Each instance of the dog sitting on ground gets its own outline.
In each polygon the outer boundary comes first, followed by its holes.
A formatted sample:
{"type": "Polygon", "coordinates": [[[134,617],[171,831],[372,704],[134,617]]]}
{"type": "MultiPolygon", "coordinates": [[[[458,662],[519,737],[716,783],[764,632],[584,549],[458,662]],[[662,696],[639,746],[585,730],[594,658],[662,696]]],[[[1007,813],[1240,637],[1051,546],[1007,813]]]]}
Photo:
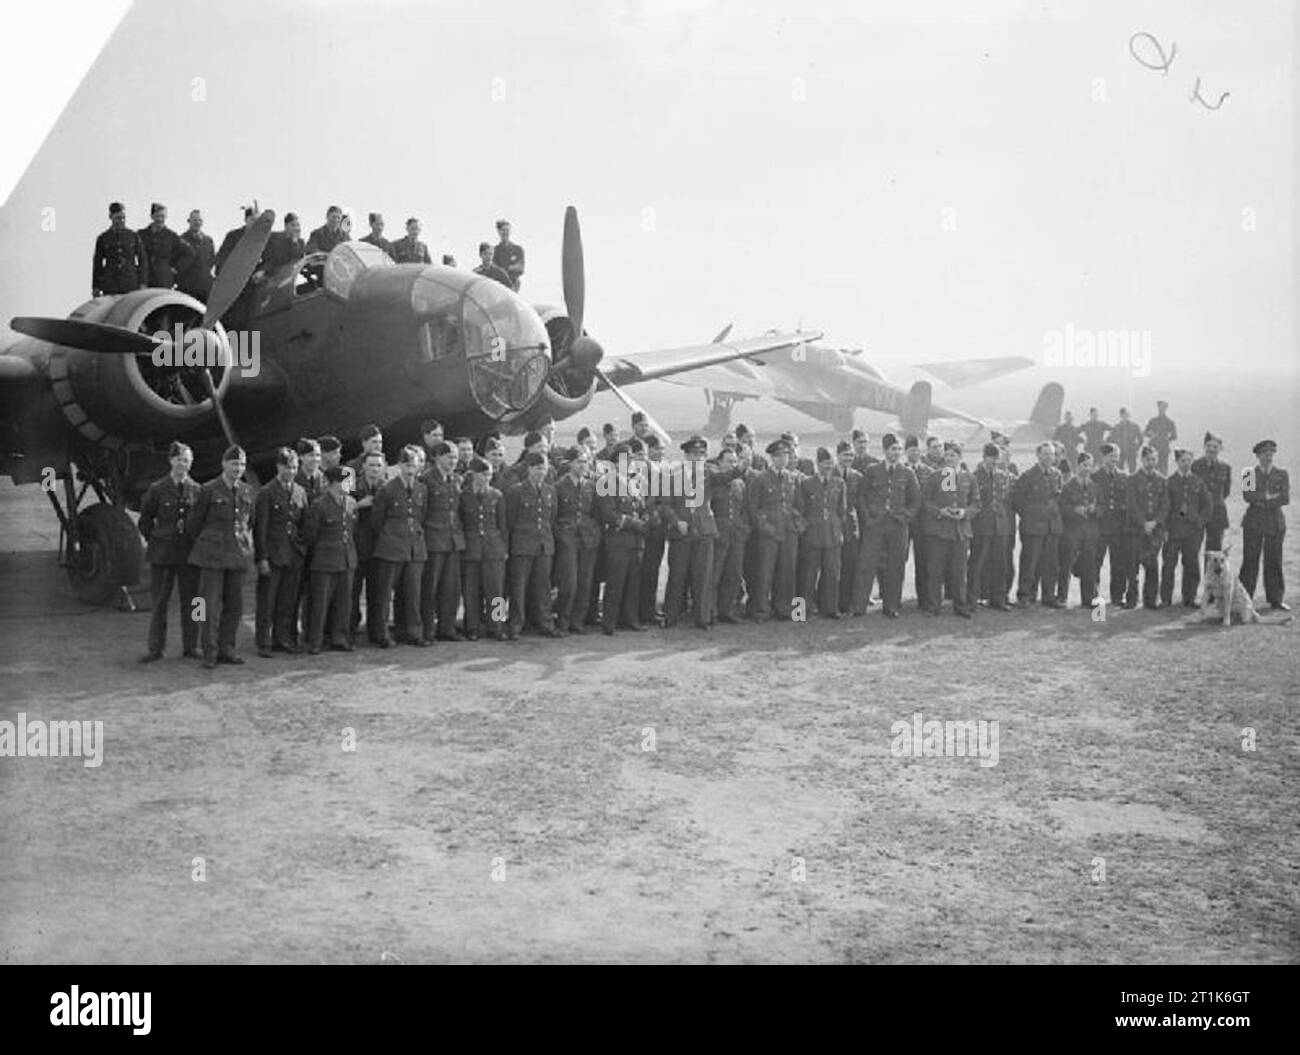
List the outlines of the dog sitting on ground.
{"type": "Polygon", "coordinates": [[[1219,551],[1205,551],[1200,610],[1202,619],[1207,622],[1221,621],[1223,627],[1233,623],[1253,624],[1261,621],[1250,596],[1230,567],[1228,558],[1230,546],[1226,545],[1219,551]]]}

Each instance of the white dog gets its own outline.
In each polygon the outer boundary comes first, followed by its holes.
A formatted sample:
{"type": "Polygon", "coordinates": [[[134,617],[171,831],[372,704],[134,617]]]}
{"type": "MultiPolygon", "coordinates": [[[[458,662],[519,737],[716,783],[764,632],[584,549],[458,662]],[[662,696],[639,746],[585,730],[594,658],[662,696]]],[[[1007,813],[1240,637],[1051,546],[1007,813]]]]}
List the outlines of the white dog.
{"type": "Polygon", "coordinates": [[[1231,623],[1257,623],[1261,621],[1250,597],[1236,575],[1232,573],[1228,559],[1230,546],[1225,544],[1221,551],[1206,551],[1204,558],[1204,569],[1200,607],[1201,617],[1205,622],[1220,621],[1224,627],[1231,623]]]}

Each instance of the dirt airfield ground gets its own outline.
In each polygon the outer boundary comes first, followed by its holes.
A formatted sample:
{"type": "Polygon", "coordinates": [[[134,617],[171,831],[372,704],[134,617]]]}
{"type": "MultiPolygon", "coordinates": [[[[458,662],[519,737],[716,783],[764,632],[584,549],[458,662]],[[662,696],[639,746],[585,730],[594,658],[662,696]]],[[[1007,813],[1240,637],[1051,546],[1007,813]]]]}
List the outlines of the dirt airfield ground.
{"type": "MultiPolygon", "coordinates": [[[[1,486],[0,718],[102,720],[106,746],[98,769],[74,759],[0,758],[0,948],[4,962],[360,962],[492,961],[891,962],[1294,962],[1300,954],[1297,847],[1300,654],[1297,624],[1227,629],[1186,627],[1182,613],[1123,612],[1097,624],[1084,612],[980,613],[972,625],[954,617],[883,619],[568,638],[258,660],[210,673],[179,657],[174,635],[166,662],[139,667],[147,616],[78,606],[53,560],[58,534],[41,493],[1,486]],[[892,757],[891,725],[913,716],[999,722],[999,760],[892,757]],[[1257,751],[1242,750],[1244,729],[1255,729],[1257,751]],[[345,729],[355,730],[356,751],[343,751],[345,729]]],[[[1300,584],[1300,548],[1292,531],[1286,549],[1287,578],[1300,584]]]]}

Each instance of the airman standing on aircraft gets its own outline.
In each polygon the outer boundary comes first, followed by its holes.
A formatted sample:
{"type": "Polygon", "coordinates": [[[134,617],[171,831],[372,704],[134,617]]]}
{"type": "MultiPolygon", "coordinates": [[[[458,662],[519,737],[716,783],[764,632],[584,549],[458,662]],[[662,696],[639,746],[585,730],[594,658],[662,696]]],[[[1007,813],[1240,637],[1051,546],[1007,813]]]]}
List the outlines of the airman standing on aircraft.
{"type": "Polygon", "coordinates": [[[286,265],[293,264],[302,259],[306,254],[306,249],[301,236],[301,225],[298,216],[292,212],[287,212],[284,217],[283,231],[272,233],[266,244],[259,270],[253,277],[253,282],[258,282],[260,276],[273,273],[286,265]]]}
{"type": "Polygon", "coordinates": [[[425,484],[418,479],[421,456],[419,448],[409,445],[402,449],[399,461],[399,474],[382,487],[376,496],[371,515],[377,534],[374,556],[379,568],[378,587],[380,606],[377,620],[366,620],[373,642],[383,648],[389,648],[395,643],[388,630],[396,583],[401,580],[401,607],[396,620],[398,641],[418,647],[425,646],[420,619],[420,585],[427,554],[424,529],[427,495],[425,484]]]}
{"type": "Polygon", "coordinates": [[[432,260],[427,245],[418,239],[421,232],[420,220],[413,217],[406,220],[406,235],[392,243],[392,256],[395,262],[400,264],[409,263],[431,264],[432,260]]]}
{"type": "Polygon", "coordinates": [[[826,447],[817,450],[816,473],[799,481],[797,506],[807,524],[799,542],[804,561],[804,575],[801,585],[802,595],[810,613],[815,601],[819,613],[823,618],[841,619],[839,592],[841,577],[841,555],[846,533],[844,526],[849,518],[845,480],[835,470],[835,458],[826,447]]]}
{"type": "Polygon", "coordinates": [[[480,242],[478,249],[480,265],[474,268],[474,273],[490,278],[509,288],[513,289],[514,285],[508,273],[493,261],[493,248],[489,242],[480,242]]]}
{"type": "Polygon", "coordinates": [[[1193,457],[1191,450],[1180,448],[1174,452],[1176,469],[1166,480],[1169,506],[1167,525],[1167,539],[1163,548],[1160,587],[1161,603],[1167,607],[1172,605],[1175,571],[1180,559],[1182,564],[1182,605],[1194,609],[1200,581],[1200,551],[1205,525],[1212,516],[1214,504],[1208,489],[1201,478],[1191,472],[1193,457]]]}
{"type": "Polygon", "coordinates": [[[1120,408],[1120,421],[1110,430],[1107,439],[1119,448],[1121,468],[1132,473],[1137,471],[1139,450],[1142,444],[1142,433],[1136,423],[1132,421],[1127,408],[1120,408]]]}
{"type": "Polygon", "coordinates": [[[1213,504],[1211,515],[1206,524],[1205,551],[1222,551],[1223,533],[1229,524],[1225,500],[1230,496],[1232,487],[1232,471],[1230,466],[1220,459],[1222,439],[1207,431],[1204,438],[1204,455],[1192,462],[1191,471],[1205,483],[1213,504]]]}
{"type": "Polygon", "coordinates": [[[200,210],[194,209],[189,213],[187,230],[179,236],[193,251],[189,263],[183,268],[177,270],[176,288],[206,304],[213,282],[213,271],[215,260],[215,249],[212,239],[202,232],[203,219],[200,210]]]}
{"type": "Polygon", "coordinates": [[[199,572],[187,562],[192,538],[188,531],[188,520],[198,498],[199,486],[188,474],[194,458],[191,449],[183,443],[173,442],[169,450],[170,472],[151,484],[142,499],[138,528],[147,543],[146,555],[151,567],[151,611],[147,650],[140,661],[146,663],[161,659],[165,648],[168,605],[173,586],[177,588],[183,657],[197,659],[198,625],[194,619],[193,600],[198,588],[199,572]]]}
{"type": "Polygon", "coordinates": [[[1056,594],[1056,601],[1063,606],[1067,605],[1070,576],[1076,572],[1080,583],[1081,608],[1092,608],[1096,596],[1098,580],[1098,548],[1100,536],[1100,516],[1097,501],[1097,487],[1093,479],[1093,459],[1086,451],[1078,455],[1075,473],[1063,484],[1060,503],[1063,526],[1056,594]]]}
{"type": "Polygon", "coordinates": [[[493,251],[493,262],[508,274],[512,288],[517,292],[520,288],[521,279],[525,269],[525,255],[523,247],[511,241],[511,225],[506,219],[500,219],[495,223],[500,241],[493,251]]]}
{"type": "Polygon", "coordinates": [[[347,236],[342,228],[342,220],[343,216],[341,208],[336,205],[332,205],[327,209],[326,220],[324,225],[313,230],[309,237],[305,248],[307,254],[318,252],[328,253],[339,244],[347,240],[347,236]]]}
{"type": "Polygon", "coordinates": [[[276,452],[276,476],[257,492],[254,507],[254,553],[258,574],[256,597],[255,634],[258,655],[267,658],[274,651],[298,653],[293,626],[300,591],[300,582],[306,549],[302,529],[308,506],[306,492],[294,479],[298,469],[298,455],[287,447],[276,452]]]}
{"type": "Polygon", "coordinates": [[[922,528],[928,548],[927,565],[929,576],[927,614],[940,614],[945,589],[952,601],[955,614],[970,619],[973,613],[973,603],[966,590],[968,574],[967,560],[972,521],[981,512],[979,493],[971,473],[960,467],[962,451],[959,444],[950,441],[943,444],[944,465],[930,474],[922,494],[922,528]]]}
{"type": "Polygon", "coordinates": [[[368,219],[370,229],[369,233],[359,239],[380,249],[391,258],[393,254],[393,246],[391,242],[383,237],[385,222],[382,214],[375,212],[369,212],[368,219]]]}
{"type": "Polygon", "coordinates": [[[144,285],[148,272],[148,262],[140,235],[126,227],[124,206],[118,201],[109,205],[110,228],[100,234],[95,241],[92,270],[92,296],[97,297],[104,294],[119,294],[133,291],[144,285]]]}
{"type": "Polygon", "coordinates": [[[227,231],[220,246],[216,252],[215,263],[215,271],[218,275],[230,255],[242,239],[243,236],[259,214],[253,206],[245,206],[243,210],[244,222],[243,226],[227,231]]]}
{"type": "Polygon", "coordinates": [[[170,290],[175,285],[177,273],[183,271],[189,266],[194,254],[192,247],[175,232],[166,226],[167,212],[165,205],[153,203],[151,207],[151,224],[138,232],[147,262],[147,278],[144,285],[170,290]]]}
{"type": "Polygon", "coordinates": [[[1253,596],[1256,585],[1261,551],[1263,558],[1265,596],[1274,611],[1290,611],[1284,599],[1285,591],[1282,562],[1282,547],[1286,526],[1283,508],[1289,504],[1289,477],[1287,471],[1273,465],[1277,442],[1263,439],[1252,448],[1259,464],[1244,473],[1243,495],[1248,507],[1242,519],[1243,537],[1243,554],[1239,577],[1247,592],[1253,596]]]}
{"type": "Polygon", "coordinates": [[[1006,611],[1009,607],[1006,588],[1006,538],[1012,532],[1013,510],[1013,478],[1000,464],[1001,450],[996,443],[989,442],[983,446],[983,459],[974,471],[973,477],[980,501],[980,511],[971,521],[972,545],[967,578],[968,603],[984,600],[990,608],[1006,611]]]}
{"type": "Polygon", "coordinates": [[[187,531],[195,540],[187,561],[199,569],[199,594],[204,602],[201,635],[204,668],[212,669],[219,663],[242,664],[246,661],[236,653],[236,637],[242,613],[243,583],[253,557],[253,543],[250,522],[253,511],[253,495],[250,487],[241,480],[247,464],[245,452],[239,446],[231,446],[223,454],[221,475],[201,487],[187,531]]]}
{"type": "Polygon", "coordinates": [[[1018,602],[1025,607],[1040,599],[1044,608],[1060,608],[1056,595],[1057,573],[1060,539],[1063,527],[1059,506],[1059,499],[1063,483],[1061,474],[1055,463],[1055,450],[1051,441],[1045,441],[1037,446],[1037,463],[1018,477],[1013,493],[1013,505],[1020,522],[1021,553],[1017,591],[1018,602]]]}
{"type": "Polygon", "coordinates": [[[1169,456],[1172,444],[1177,438],[1176,424],[1166,414],[1168,403],[1160,399],[1157,403],[1158,412],[1156,416],[1149,420],[1142,434],[1158,454],[1158,470],[1163,476],[1169,472],[1169,456]]]}
{"type": "Polygon", "coordinates": [[[345,471],[343,466],[335,465],[325,470],[326,492],[307,514],[304,530],[305,541],[312,553],[311,576],[311,621],[306,633],[309,654],[317,654],[322,649],[327,622],[330,630],[330,648],[342,651],[353,651],[348,628],[350,609],[352,578],[358,565],[354,538],[356,513],[355,500],[344,491],[345,471]]]}

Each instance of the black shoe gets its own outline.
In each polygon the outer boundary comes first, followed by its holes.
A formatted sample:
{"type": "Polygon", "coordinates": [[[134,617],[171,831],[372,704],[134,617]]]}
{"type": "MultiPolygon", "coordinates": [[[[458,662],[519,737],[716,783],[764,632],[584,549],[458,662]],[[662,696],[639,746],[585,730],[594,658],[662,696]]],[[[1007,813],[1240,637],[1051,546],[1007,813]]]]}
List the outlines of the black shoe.
{"type": "Polygon", "coordinates": [[[957,615],[968,620],[973,618],[973,612],[968,608],[963,608],[956,612],[957,615]]]}
{"type": "Polygon", "coordinates": [[[337,643],[331,644],[330,649],[332,651],[337,651],[350,652],[354,651],[354,646],[349,642],[347,643],[337,643]]]}
{"type": "Polygon", "coordinates": [[[215,669],[217,665],[217,659],[215,658],[203,657],[202,664],[203,668],[208,670],[215,669]]]}
{"type": "Polygon", "coordinates": [[[145,664],[157,661],[162,659],[164,655],[160,652],[150,651],[139,657],[138,662],[142,664],[145,664]]]}
{"type": "Polygon", "coordinates": [[[582,624],[574,624],[568,628],[567,632],[574,635],[583,636],[587,633],[587,631],[582,624]]]}
{"type": "Polygon", "coordinates": [[[733,625],[738,625],[741,621],[733,616],[727,615],[717,616],[717,622],[733,625]]]}
{"type": "Polygon", "coordinates": [[[270,648],[263,646],[259,646],[256,651],[258,656],[261,658],[273,658],[273,653],[270,648]]]}
{"type": "Polygon", "coordinates": [[[900,611],[893,609],[885,609],[883,612],[884,617],[893,619],[897,619],[901,617],[900,611]]]}
{"type": "Polygon", "coordinates": [[[1292,609],[1284,602],[1280,601],[1276,602],[1270,603],[1270,609],[1274,611],[1288,612],[1292,609]]]}
{"type": "Polygon", "coordinates": [[[231,653],[232,654],[219,655],[217,659],[218,663],[229,665],[242,665],[246,662],[241,656],[231,653]]]}
{"type": "Polygon", "coordinates": [[[543,636],[550,638],[561,638],[567,636],[564,632],[554,627],[543,628],[539,633],[543,636]]]}
{"type": "Polygon", "coordinates": [[[1182,600],[1182,607],[1190,609],[1195,609],[1199,607],[1199,606],[1195,600],[1182,600]]]}
{"type": "Polygon", "coordinates": [[[840,620],[843,618],[842,613],[836,612],[824,614],[824,618],[835,620],[840,620]]]}
{"type": "Polygon", "coordinates": [[[395,646],[398,643],[391,637],[387,636],[373,642],[379,649],[389,649],[395,646]]]}
{"type": "Polygon", "coordinates": [[[994,602],[987,602],[987,607],[992,610],[1001,611],[1009,611],[1009,607],[1007,604],[994,602]]]}
{"type": "Polygon", "coordinates": [[[1147,610],[1158,610],[1160,606],[1155,602],[1143,602],[1142,607],[1147,610]]]}
{"type": "Polygon", "coordinates": [[[315,656],[320,654],[321,650],[319,647],[313,645],[306,648],[307,654],[315,656]]]}
{"type": "Polygon", "coordinates": [[[1042,607],[1050,609],[1060,609],[1064,607],[1063,603],[1053,600],[1044,600],[1041,605],[1042,607]]]}
{"type": "Polygon", "coordinates": [[[604,635],[609,636],[613,636],[615,633],[615,628],[608,626],[602,626],[602,631],[604,635]]]}
{"type": "Polygon", "coordinates": [[[187,648],[182,653],[182,658],[189,659],[202,659],[202,654],[197,648],[187,648]]]}
{"type": "Polygon", "coordinates": [[[271,646],[271,650],[293,654],[299,653],[302,649],[296,644],[286,644],[282,643],[275,643],[271,646]]]}
{"type": "Polygon", "coordinates": [[[431,646],[433,643],[431,639],[423,638],[412,638],[404,639],[403,643],[409,646],[423,648],[431,646]]]}

